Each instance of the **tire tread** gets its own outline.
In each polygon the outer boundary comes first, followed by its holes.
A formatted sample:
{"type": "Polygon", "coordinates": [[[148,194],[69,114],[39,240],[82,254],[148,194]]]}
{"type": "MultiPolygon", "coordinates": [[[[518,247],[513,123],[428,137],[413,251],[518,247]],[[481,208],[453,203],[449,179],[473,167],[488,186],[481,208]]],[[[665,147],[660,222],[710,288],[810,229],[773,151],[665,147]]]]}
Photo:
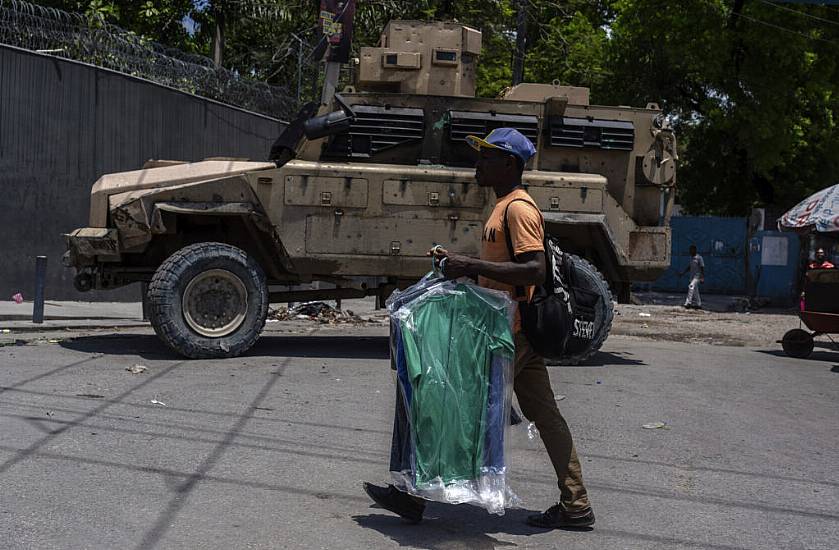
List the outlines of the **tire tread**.
{"type": "Polygon", "coordinates": [[[593,356],[602,346],[609,334],[614,317],[614,304],[613,295],[607,281],[599,270],[587,260],[571,253],[571,258],[576,265],[583,265],[587,271],[596,275],[598,280],[596,284],[600,287],[599,289],[605,305],[606,313],[606,317],[601,327],[591,345],[581,352],[564,357],[554,364],[569,366],[577,365],[593,356]]]}
{"type": "Polygon", "coordinates": [[[189,245],[177,251],[164,261],[155,273],[148,287],[149,319],[156,334],[170,349],[189,358],[205,359],[237,356],[251,348],[258,339],[264,327],[267,316],[268,298],[264,272],[259,265],[242,250],[233,246],[216,242],[204,242],[189,245]],[[222,349],[216,339],[205,338],[190,331],[183,331],[171,320],[176,308],[174,292],[180,288],[182,272],[190,266],[207,258],[228,258],[244,267],[252,279],[259,282],[260,303],[254,325],[247,328],[244,338],[230,346],[227,350],[222,349]]]}

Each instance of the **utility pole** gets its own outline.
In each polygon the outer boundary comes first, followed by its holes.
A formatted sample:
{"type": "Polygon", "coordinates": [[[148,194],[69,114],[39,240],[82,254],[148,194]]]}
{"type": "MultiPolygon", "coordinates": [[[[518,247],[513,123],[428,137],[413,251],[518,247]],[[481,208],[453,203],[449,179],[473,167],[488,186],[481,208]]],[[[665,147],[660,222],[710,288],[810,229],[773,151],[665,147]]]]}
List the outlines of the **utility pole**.
{"type": "Polygon", "coordinates": [[[516,44],[513,62],[512,77],[512,85],[520,84],[524,78],[524,62],[526,47],[526,25],[527,21],[526,14],[526,6],[527,0],[518,0],[517,26],[516,39],[516,44]]]}
{"type": "Polygon", "coordinates": [[[222,68],[225,37],[225,18],[224,9],[222,6],[222,0],[216,0],[213,4],[214,33],[213,38],[213,58],[214,64],[217,69],[222,68]]]}
{"type": "Polygon", "coordinates": [[[289,34],[297,41],[298,45],[297,68],[297,93],[296,98],[299,103],[301,97],[302,91],[302,85],[303,57],[305,42],[294,33],[289,34]]]}

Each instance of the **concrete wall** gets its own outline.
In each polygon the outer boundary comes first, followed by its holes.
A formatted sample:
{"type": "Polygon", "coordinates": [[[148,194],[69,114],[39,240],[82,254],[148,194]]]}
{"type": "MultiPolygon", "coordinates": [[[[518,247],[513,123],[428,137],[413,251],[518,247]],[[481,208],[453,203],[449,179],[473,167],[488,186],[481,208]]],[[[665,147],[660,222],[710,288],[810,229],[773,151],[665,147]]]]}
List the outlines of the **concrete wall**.
{"type": "Polygon", "coordinates": [[[197,161],[210,156],[246,157],[256,160],[266,159],[271,145],[283,126],[278,120],[223,105],[122,74],[71,61],[0,45],[0,301],[19,291],[29,300],[33,295],[34,256],[48,256],[47,299],[138,299],[136,288],[106,293],[78,293],[72,287],[72,271],[61,266],[64,244],[62,234],[87,224],[90,187],[102,174],[139,169],[148,158],[197,161]]]}

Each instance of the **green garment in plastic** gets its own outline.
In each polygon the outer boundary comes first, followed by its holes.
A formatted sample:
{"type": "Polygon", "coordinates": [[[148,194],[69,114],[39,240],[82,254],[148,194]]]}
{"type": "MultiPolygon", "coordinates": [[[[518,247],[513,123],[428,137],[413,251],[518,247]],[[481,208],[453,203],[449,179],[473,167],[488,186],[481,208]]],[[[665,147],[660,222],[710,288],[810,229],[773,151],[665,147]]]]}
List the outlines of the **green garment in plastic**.
{"type": "Polygon", "coordinates": [[[415,455],[415,471],[417,487],[440,477],[445,485],[453,481],[478,479],[483,461],[486,414],[491,363],[494,354],[512,359],[515,349],[508,308],[504,301],[486,291],[467,285],[458,284],[456,292],[426,297],[401,322],[407,368],[413,392],[411,406],[415,455]]]}

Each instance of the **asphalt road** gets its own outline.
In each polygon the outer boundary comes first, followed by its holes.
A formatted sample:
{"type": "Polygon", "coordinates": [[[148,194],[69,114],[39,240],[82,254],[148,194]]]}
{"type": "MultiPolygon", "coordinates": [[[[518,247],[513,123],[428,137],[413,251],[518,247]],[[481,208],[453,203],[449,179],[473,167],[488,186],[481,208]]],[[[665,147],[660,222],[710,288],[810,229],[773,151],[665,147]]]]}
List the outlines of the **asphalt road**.
{"type": "Polygon", "coordinates": [[[0,547],[12,549],[115,549],[367,548],[490,549],[503,547],[620,549],[681,548],[738,549],[834,549],[839,533],[839,351],[819,350],[811,360],[792,360],[776,352],[614,336],[590,365],[550,369],[556,394],[568,396],[559,403],[576,437],[598,522],[591,532],[536,530],[522,523],[526,513],[552,505],[558,494],[545,450],[521,431],[514,436],[512,485],[526,507],[498,518],[474,507],[431,504],[425,522],[414,527],[369,504],[360,482],[386,480],[393,394],[384,327],[325,327],[307,335],[265,336],[248,357],[219,361],[184,361],[168,353],[146,329],[136,329],[136,334],[95,335],[55,344],[0,347],[0,547]],[[666,422],[669,429],[642,430],[643,423],[666,422]],[[149,367],[144,374],[132,374],[124,369],[137,363],[149,367]]]}

